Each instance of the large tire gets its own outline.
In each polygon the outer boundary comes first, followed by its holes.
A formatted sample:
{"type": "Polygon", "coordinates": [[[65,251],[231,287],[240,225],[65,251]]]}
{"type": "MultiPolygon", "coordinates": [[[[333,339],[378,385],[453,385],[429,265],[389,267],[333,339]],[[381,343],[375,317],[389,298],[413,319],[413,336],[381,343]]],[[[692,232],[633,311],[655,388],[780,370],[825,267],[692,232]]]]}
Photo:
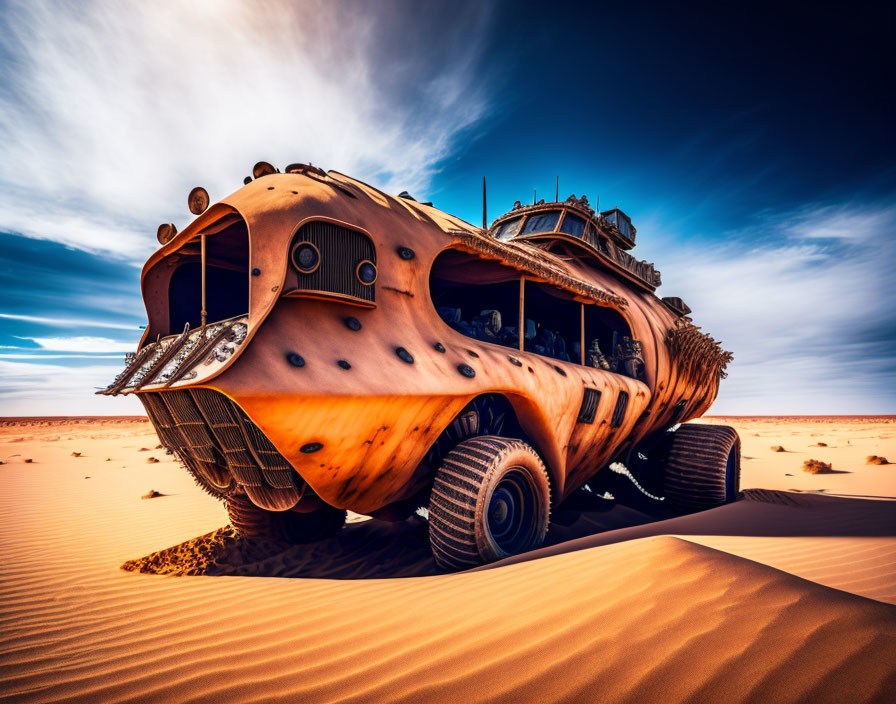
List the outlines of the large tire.
{"type": "Polygon", "coordinates": [[[666,499],[672,507],[688,512],[703,510],[732,502],[737,498],[740,484],[740,440],[736,431],[728,426],[697,424],[684,424],[673,435],[666,460],[664,476],[664,492],[666,499]]]}
{"type": "Polygon", "coordinates": [[[339,532],[345,524],[347,514],[345,510],[340,510],[329,506],[309,513],[299,513],[291,511],[278,512],[265,510],[255,506],[244,494],[232,494],[225,500],[231,524],[236,531],[244,537],[259,538],[295,543],[311,543],[331,536],[339,532]]]}
{"type": "Polygon", "coordinates": [[[479,565],[540,547],[547,532],[550,515],[550,489],[548,475],[543,463],[534,449],[524,442],[495,436],[479,436],[462,441],[447,455],[435,478],[429,505],[429,527],[431,548],[437,565],[443,569],[460,569],[479,565]]]}

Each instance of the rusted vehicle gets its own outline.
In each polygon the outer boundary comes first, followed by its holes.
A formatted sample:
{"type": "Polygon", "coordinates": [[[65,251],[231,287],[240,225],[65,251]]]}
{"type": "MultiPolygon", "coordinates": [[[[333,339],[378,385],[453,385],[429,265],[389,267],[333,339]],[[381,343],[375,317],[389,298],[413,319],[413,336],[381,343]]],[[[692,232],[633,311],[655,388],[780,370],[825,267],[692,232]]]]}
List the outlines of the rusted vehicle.
{"type": "Polygon", "coordinates": [[[149,322],[138,349],[104,394],[136,394],[165,446],[178,456],[200,485],[226,502],[233,526],[246,535],[311,542],[340,530],[349,511],[397,521],[427,507],[433,555],[443,569],[472,566],[536,548],[544,541],[552,509],[613,462],[623,462],[644,484],[652,482],[668,503],[691,510],[732,501],[739,488],[739,438],[730,427],[680,424],[704,413],[713,401],[731,355],[694,325],[681,299],[656,297],[660,272],[629,254],[637,232],[622,210],[595,212],[584,197],[515,207],[482,229],[405,195],[394,197],[337,172],[295,163],[281,173],[262,161],[239,190],[210,207],[203,188],[190,193],[190,210],[198,215],[182,233],[169,224],[159,227],[161,246],[144,265],[141,283],[149,322]]]}

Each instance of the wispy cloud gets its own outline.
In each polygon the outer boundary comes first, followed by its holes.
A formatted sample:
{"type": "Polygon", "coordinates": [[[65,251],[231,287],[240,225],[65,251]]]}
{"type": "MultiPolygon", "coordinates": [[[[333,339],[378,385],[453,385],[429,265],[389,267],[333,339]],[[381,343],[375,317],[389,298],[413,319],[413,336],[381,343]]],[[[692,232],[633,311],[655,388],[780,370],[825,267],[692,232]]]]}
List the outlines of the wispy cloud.
{"type": "Polygon", "coordinates": [[[47,325],[58,327],[70,327],[83,328],[88,327],[114,329],[133,331],[137,329],[137,325],[127,325],[108,322],[100,320],[84,320],[38,316],[0,313],[0,318],[47,325]]]}
{"type": "Polygon", "coordinates": [[[81,336],[73,337],[43,337],[21,338],[30,340],[38,345],[40,349],[59,352],[106,353],[134,351],[136,345],[132,342],[121,342],[109,338],[81,336]]]}
{"type": "Polygon", "coordinates": [[[72,4],[33,1],[4,3],[0,11],[5,28],[0,43],[3,60],[0,110],[0,227],[84,249],[139,260],[152,248],[155,224],[162,221],[186,222],[186,192],[201,182],[217,200],[236,189],[255,161],[264,157],[283,166],[290,161],[310,161],[366,178],[390,190],[410,189],[425,192],[436,167],[450,152],[460,132],[474,124],[487,110],[484,75],[478,62],[489,20],[489,10],[472,3],[408,14],[409,4],[378,3],[374,13],[368,3],[310,0],[302,3],[217,1],[136,3],[101,0],[72,4]]]}
{"type": "Polygon", "coordinates": [[[896,311],[892,303],[896,279],[890,263],[896,259],[896,206],[845,203],[804,207],[791,212],[760,214],[752,226],[730,234],[723,243],[670,238],[651,246],[662,266],[664,282],[661,295],[681,295],[694,310],[694,320],[736,354],[713,413],[859,413],[896,411],[896,364],[892,351],[896,342],[896,311]]]}
{"type": "Polygon", "coordinates": [[[4,415],[43,415],[142,414],[143,410],[138,400],[132,397],[111,397],[93,395],[96,389],[105,387],[123,365],[108,365],[68,366],[0,360],[0,406],[4,415]]]}

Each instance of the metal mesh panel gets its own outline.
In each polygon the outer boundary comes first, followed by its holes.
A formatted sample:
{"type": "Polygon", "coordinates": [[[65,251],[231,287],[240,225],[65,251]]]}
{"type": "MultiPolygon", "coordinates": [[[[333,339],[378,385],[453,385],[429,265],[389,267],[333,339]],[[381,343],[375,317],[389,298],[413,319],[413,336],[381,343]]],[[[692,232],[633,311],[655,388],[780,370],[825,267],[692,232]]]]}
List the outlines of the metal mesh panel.
{"type": "Polygon", "coordinates": [[[262,477],[257,464],[247,450],[245,438],[235,422],[230,409],[232,403],[223,395],[213,391],[198,389],[185,392],[191,394],[197,408],[205,419],[217,444],[233,474],[241,483],[251,486],[263,486],[262,477]]]}
{"type": "Polygon", "coordinates": [[[362,233],[327,222],[316,221],[304,225],[294,236],[291,249],[300,242],[307,241],[316,246],[320,253],[320,263],[317,269],[310,273],[297,272],[299,289],[334,292],[373,302],[375,298],[375,285],[363,285],[356,276],[356,267],[366,259],[376,264],[376,255],[374,246],[368,237],[362,233]]]}

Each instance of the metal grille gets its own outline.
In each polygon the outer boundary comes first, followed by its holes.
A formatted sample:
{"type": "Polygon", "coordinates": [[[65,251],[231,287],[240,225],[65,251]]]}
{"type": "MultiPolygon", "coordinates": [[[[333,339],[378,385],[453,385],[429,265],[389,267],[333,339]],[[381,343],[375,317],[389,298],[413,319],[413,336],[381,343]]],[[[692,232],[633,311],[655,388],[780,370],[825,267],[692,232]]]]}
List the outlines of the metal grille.
{"type": "Polygon", "coordinates": [[[376,253],[373,244],[367,236],[359,232],[327,222],[315,221],[302,226],[293,239],[290,251],[299,243],[305,241],[310,242],[316,246],[320,253],[320,263],[317,269],[310,273],[297,272],[299,290],[333,292],[372,302],[375,302],[375,284],[365,285],[360,282],[356,275],[357,266],[363,261],[368,260],[376,264],[376,253]]]}
{"type": "Polygon", "coordinates": [[[611,422],[611,427],[619,427],[622,423],[624,419],[629,398],[628,392],[620,391],[613,414],[611,422]]]}
{"type": "Polygon", "coordinates": [[[601,392],[595,389],[585,388],[583,399],[577,421],[581,423],[592,424],[595,418],[601,395],[601,392]]]}
{"type": "Polygon", "coordinates": [[[180,389],[161,392],[145,393],[139,395],[164,445],[175,451],[188,466],[208,467],[218,473],[229,470],[240,483],[247,486],[282,488],[295,488],[300,480],[294,469],[261,431],[235,403],[221,393],[206,389],[180,389]]]}

